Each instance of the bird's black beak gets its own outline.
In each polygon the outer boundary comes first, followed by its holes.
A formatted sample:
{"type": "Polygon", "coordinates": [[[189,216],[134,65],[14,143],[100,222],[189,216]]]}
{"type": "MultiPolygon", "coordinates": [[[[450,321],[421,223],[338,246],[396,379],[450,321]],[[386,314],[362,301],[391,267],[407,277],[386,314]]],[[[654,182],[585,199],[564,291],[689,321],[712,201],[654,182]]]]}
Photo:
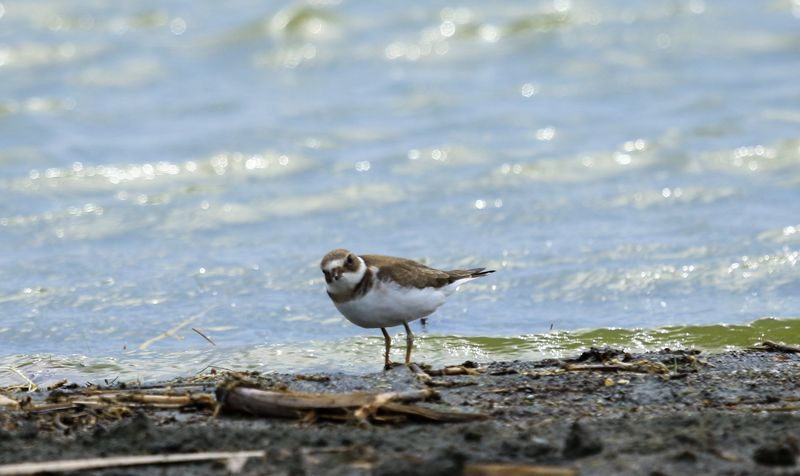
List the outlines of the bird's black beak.
{"type": "Polygon", "coordinates": [[[332,273],[332,278],[335,282],[336,281],[341,277],[340,275],[341,271],[339,270],[334,270],[332,273]]]}

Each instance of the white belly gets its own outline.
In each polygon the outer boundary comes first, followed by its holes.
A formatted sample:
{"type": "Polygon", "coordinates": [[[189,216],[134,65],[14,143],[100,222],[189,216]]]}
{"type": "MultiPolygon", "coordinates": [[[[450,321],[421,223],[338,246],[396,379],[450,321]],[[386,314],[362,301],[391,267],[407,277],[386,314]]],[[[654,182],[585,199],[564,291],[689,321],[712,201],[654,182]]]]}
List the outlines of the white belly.
{"type": "Polygon", "coordinates": [[[361,298],[343,303],[334,303],[339,312],[355,325],[366,328],[381,328],[398,326],[429,315],[446,302],[446,298],[455,290],[449,286],[441,290],[430,289],[403,288],[393,284],[377,281],[371,290],[361,298]]]}

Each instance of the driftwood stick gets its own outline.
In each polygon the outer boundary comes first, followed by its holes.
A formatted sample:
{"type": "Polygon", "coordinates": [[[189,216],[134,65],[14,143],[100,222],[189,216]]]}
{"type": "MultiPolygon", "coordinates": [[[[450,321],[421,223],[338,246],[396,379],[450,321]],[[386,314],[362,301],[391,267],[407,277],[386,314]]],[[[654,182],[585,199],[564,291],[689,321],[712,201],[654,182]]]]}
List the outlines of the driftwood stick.
{"type": "Polygon", "coordinates": [[[394,403],[386,403],[379,408],[383,411],[418,417],[423,419],[446,423],[460,423],[478,421],[482,421],[490,419],[488,415],[480,413],[470,413],[438,410],[419,406],[394,403]]]}
{"type": "Polygon", "coordinates": [[[243,458],[258,457],[265,457],[265,451],[241,451],[239,452],[215,452],[180,454],[154,455],[130,456],[54,461],[34,463],[28,463],[0,465],[0,476],[13,475],[29,475],[43,473],[74,471],[129,466],[175,463],[212,460],[236,460],[237,462],[243,458]]]}
{"type": "Polygon", "coordinates": [[[629,363],[614,361],[607,364],[569,364],[564,368],[568,371],[618,371],[653,374],[658,373],[664,374],[669,373],[669,369],[664,364],[647,361],[642,361],[629,363]]]}
{"type": "MultiPolygon", "coordinates": [[[[346,409],[361,408],[377,402],[405,402],[418,401],[438,396],[438,392],[427,388],[402,392],[389,392],[381,394],[356,393],[338,394],[310,394],[268,391],[251,388],[235,387],[227,391],[224,403],[229,410],[242,411],[258,415],[290,417],[297,417],[310,410],[333,409],[346,409]]],[[[368,413],[369,408],[365,408],[363,413],[368,413]]]]}
{"type": "Polygon", "coordinates": [[[368,426],[370,419],[377,421],[394,421],[399,418],[412,417],[441,422],[465,422],[487,420],[489,416],[477,413],[467,413],[427,408],[403,403],[414,402],[439,397],[438,392],[428,388],[419,389],[402,392],[388,392],[377,394],[356,393],[342,394],[308,394],[270,391],[241,387],[236,387],[227,391],[224,403],[229,410],[243,411],[258,415],[303,418],[313,411],[315,417],[322,416],[321,411],[328,411],[324,414],[326,418],[341,418],[353,421],[361,426],[368,426]]]}
{"type": "Polygon", "coordinates": [[[129,402],[135,402],[149,404],[168,404],[186,406],[194,405],[201,403],[209,405],[213,405],[213,397],[210,395],[178,396],[160,395],[136,394],[120,394],[116,396],[116,401],[129,402]]]}
{"type": "Polygon", "coordinates": [[[429,375],[434,376],[464,375],[479,375],[482,373],[480,371],[473,369],[469,369],[465,367],[461,366],[456,366],[454,367],[447,367],[440,369],[433,369],[424,371],[429,375]]]}
{"type": "Polygon", "coordinates": [[[170,409],[176,409],[193,406],[204,407],[210,407],[214,405],[214,399],[212,395],[208,394],[177,396],[121,393],[104,393],[100,395],[79,396],[66,402],[41,405],[31,408],[30,412],[42,412],[68,410],[77,408],[81,406],[96,409],[101,409],[124,403],[151,408],[170,409]]]}
{"type": "Polygon", "coordinates": [[[773,351],[791,353],[800,353],[800,347],[789,346],[783,344],[779,344],[772,341],[765,341],[761,344],[754,346],[748,347],[749,351],[750,350],[773,351]]]}
{"type": "Polygon", "coordinates": [[[18,401],[5,396],[0,394],[0,407],[4,407],[5,406],[9,407],[13,409],[18,409],[20,405],[18,401]]]}
{"type": "Polygon", "coordinates": [[[368,418],[372,416],[384,405],[391,401],[395,394],[392,392],[388,392],[376,396],[374,400],[371,402],[358,408],[354,413],[354,417],[360,422],[366,422],[368,418]]]}
{"type": "Polygon", "coordinates": [[[102,395],[115,394],[120,393],[120,390],[116,389],[111,389],[113,390],[91,390],[83,392],[79,392],[80,394],[90,396],[102,395]]]}
{"type": "Polygon", "coordinates": [[[187,381],[175,383],[176,382],[167,382],[144,385],[132,384],[128,384],[128,389],[143,390],[170,389],[178,388],[191,387],[200,387],[204,386],[208,382],[202,381],[192,381],[191,379],[187,381]]]}
{"type": "Polygon", "coordinates": [[[70,402],[71,403],[60,403],[39,405],[31,408],[28,411],[28,413],[44,413],[58,411],[63,411],[77,409],[81,408],[81,406],[70,402]]]}
{"type": "Polygon", "coordinates": [[[576,476],[579,472],[573,468],[569,468],[549,466],[529,465],[491,464],[467,464],[464,469],[464,476],[576,476]]]}

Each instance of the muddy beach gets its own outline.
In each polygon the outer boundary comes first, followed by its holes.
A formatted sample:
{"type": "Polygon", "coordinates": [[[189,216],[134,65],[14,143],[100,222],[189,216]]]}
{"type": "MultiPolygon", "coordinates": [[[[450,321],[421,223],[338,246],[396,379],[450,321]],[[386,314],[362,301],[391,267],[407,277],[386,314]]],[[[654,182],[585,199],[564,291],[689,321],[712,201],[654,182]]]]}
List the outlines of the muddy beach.
{"type": "Polygon", "coordinates": [[[29,393],[26,388],[5,389],[0,402],[0,474],[29,474],[46,469],[6,465],[122,456],[193,455],[202,458],[205,452],[252,452],[247,454],[210,456],[205,460],[164,464],[115,463],[106,468],[82,469],[83,474],[209,474],[366,475],[561,475],[800,474],[796,464],[800,434],[800,355],[791,347],[767,345],[761,350],[744,350],[718,354],[671,350],[633,355],[611,349],[595,349],[575,358],[529,362],[467,363],[441,371],[400,366],[384,372],[363,375],[333,374],[315,375],[206,373],[196,378],[140,386],[114,382],[93,385],[66,383],[29,393]],[[251,415],[255,408],[232,397],[242,388],[280,399],[267,404],[286,413],[284,417],[251,415]],[[362,399],[333,408],[334,393],[362,399]],[[299,410],[282,406],[307,398],[299,410]]]}

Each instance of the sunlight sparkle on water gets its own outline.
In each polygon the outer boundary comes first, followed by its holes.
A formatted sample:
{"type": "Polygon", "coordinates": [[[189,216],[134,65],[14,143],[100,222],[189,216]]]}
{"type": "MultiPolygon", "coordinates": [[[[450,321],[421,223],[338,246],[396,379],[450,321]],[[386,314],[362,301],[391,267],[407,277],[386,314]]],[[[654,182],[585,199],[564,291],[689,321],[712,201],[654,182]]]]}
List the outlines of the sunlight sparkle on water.
{"type": "Polygon", "coordinates": [[[540,86],[529,83],[527,83],[522,86],[521,90],[521,94],[526,97],[530,97],[535,94],[539,91],[539,87],[540,86]]]}
{"type": "Polygon", "coordinates": [[[184,20],[180,18],[175,18],[170,24],[170,29],[173,34],[178,35],[183,34],[186,30],[186,24],[184,20]]]}
{"type": "Polygon", "coordinates": [[[484,41],[491,42],[497,42],[500,38],[500,31],[495,25],[487,24],[480,27],[479,34],[484,41]]]}
{"type": "Polygon", "coordinates": [[[2,349],[0,368],[15,364],[38,379],[115,377],[131,380],[193,374],[205,365],[290,371],[375,371],[383,341],[344,320],[327,298],[318,266],[323,253],[338,247],[419,259],[437,267],[487,267],[503,271],[463,287],[418,332],[429,364],[452,364],[469,355],[485,360],[573,355],[595,344],[638,350],[663,346],[710,349],[743,348],[764,335],[797,343],[796,319],[770,320],[764,316],[800,316],[800,222],[790,206],[800,200],[799,115],[787,97],[800,97],[800,82],[786,81],[786,73],[800,69],[800,56],[788,54],[786,39],[796,34],[796,0],[765,7],[738,0],[717,9],[704,0],[648,2],[472,2],[468,8],[420,1],[383,3],[306,0],[270,9],[257,2],[240,2],[235,9],[215,9],[202,2],[183,2],[178,9],[143,10],[135,3],[52,2],[39,9],[0,3],[0,68],[8,94],[0,102],[0,177],[2,349]],[[225,344],[214,350],[177,332],[145,351],[138,346],[192,318],[225,344]]]}

